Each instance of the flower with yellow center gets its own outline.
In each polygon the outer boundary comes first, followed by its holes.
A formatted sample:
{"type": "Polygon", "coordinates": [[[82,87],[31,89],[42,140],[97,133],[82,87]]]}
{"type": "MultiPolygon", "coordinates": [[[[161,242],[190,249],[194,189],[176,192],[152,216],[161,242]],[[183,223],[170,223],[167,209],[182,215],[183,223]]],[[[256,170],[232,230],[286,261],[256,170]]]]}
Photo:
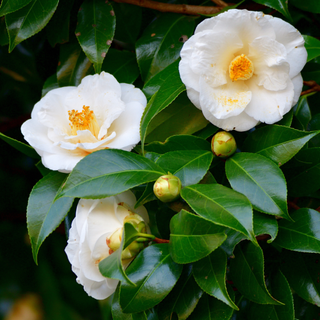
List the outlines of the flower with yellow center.
{"type": "Polygon", "coordinates": [[[31,119],[27,121],[22,125],[21,129],[25,139],[39,154],[45,167],[63,172],[70,172],[83,157],[94,151],[109,148],[114,148],[129,151],[140,141],[139,127],[141,118],[147,101],[142,91],[130,84],[119,83],[111,74],[103,73],[85,77],[78,87],[62,87],[49,92],[35,105],[31,115],[31,119]]]}
{"type": "Polygon", "coordinates": [[[288,112],[298,100],[302,89],[303,82],[300,72],[306,63],[307,53],[304,47],[304,40],[300,33],[292,26],[283,20],[266,15],[261,12],[254,12],[233,9],[203,21],[197,27],[194,34],[184,45],[181,51],[181,60],[179,66],[180,77],[186,86],[188,96],[195,106],[202,110],[205,117],[215,125],[226,130],[246,131],[252,128],[260,122],[271,124],[281,120],[284,114],[288,112]]]}

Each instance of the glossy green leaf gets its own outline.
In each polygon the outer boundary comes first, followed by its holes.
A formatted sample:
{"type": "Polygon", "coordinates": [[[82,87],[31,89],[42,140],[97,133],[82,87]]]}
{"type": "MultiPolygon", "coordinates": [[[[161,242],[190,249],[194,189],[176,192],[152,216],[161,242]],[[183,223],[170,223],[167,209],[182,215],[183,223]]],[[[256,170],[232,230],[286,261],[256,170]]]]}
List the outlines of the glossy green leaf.
{"type": "Polygon", "coordinates": [[[294,320],[295,316],[292,293],[289,285],[286,279],[279,269],[278,271],[271,279],[270,289],[274,297],[280,301],[282,301],[285,305],[264,305],[252,303],[249,312],[249,319],[270,320],[294,320]]]}
{"type": "Polygon", "coordinates": [[[304,2],[299,0],[290,0],[290,4],[294,5],[295,6],[300,9],[311,12],[316,13],[320,13],[320,4],[318,0],[309,0],[304,2]]]}
{"type": "Polygon", "coordinates": [[[169,251],[168,244],[156,244],[148,247],[139,253],[139,254],[129,266],[126,271],[129,279],[137,285],[135,287],[123,282],[120,289],[120,302],[123,312],[129,313],[142,311],[150,308],[158,304],[172,289],[181,274],[182,266],[175,263],[170,256],[169,251]]]}
{"type": "Polygon", "coordinates": [[[203,294],[196,308],[189,318],[187,319],[190,320],[230,320],[232,316],[233,313],[233,309],[227,306],[227,305],[220,301],[206,294],[203,294]]]}
{"type": "Polygon", "coordinates": [[[65,180],[67,176],[65,174],[57,172],[52,172],[40,180],[33,188],[30,195],[27,208],[27,221],[28,231],[31,243],[33,258],[37,264],[37,257],[39,249],[41,245],[48,235],[52,233],[60,224],[70,209],[74,199],[72,198],[63,198],[54,202],[56,195],[59,191],[62,184],[65,180]]]}
{"type": "Polygon", "coordinates": [[[320,253],[320,213],[312,209],[304,208],[298,210],[291,214],[291,216],[294,221],[287,221],[283,220],[279,221],[279,233],[274,243],[281,247],[294,251],[306,252],[315,253],[320,253]]]}
{"type": "Polygon", "coordinates": [[[155,152],[161,154],[165,154],[166,152],[182,150],[203,150],[210,151],[211,147],[209,142],[202,138],[186,135],[179,135],[175,136],[172,136],[164,142],[153,142],[145,146],[145,150],[149,152],[155,152]]]}
{"type": "Polygon", "coordinates": [[[99,263],[99,270],[102,275],[108,278],[115,279],[126,282],[128,282],[130,286],[134,286],[134,283],[129,279],[124,270],[122,262],[122,251],[133,241],[138,237],[138,232],[132,224],[126,223],[125,222],[121,240],[120,248],[108,256],[99,263]]]}
{"type": "Polygon", "coordinates": [[[13,147],[29,157],[36,159],[40,159],[40,157],[36,151],[30,146],[12,138],[0,133],[0,138],[7,143],[13,147]]]}
{"type": "Polygon", "coordinates": [[[233,189],[245,195],[250,201],[255,209],[265,213],[281,216],[290,220],[287,209],[287,201],[286,203],[287,193],[286,182],[283,173],[274,162],[263,156],[258,154],[246,153],[242,152],[234,155],[226,161],[226,175],[233,189]]]}
{"type": "Polygon", "coordinates": [[[292,109],[287,113],[285,114],[281,120],[276,123],[279,125],[289,127],[291,126],[293,118],[293,109],[292,109]]]}
{"type": "Polygon", "coordinates": [[[291,288],[301,297],[305,300],[320,307],[320,292],[319,269],[319,255],[317,254],[301,253],[283,250],[282,254],[281,265],[281,269],[287,279],[289,283],[291,288]]]}
{"type": "Polygon", "coordinates": [[[253,220],[254,224],[254,231],[256,236],[267,234],[271,236],[271,239],[267,241],[269,243],[273,241],[277,237],[278,231],[278,225],[277,221],[274,216],[266,215],[266,214],[255,211],[254,212],[253,220]]]}
{"type": "Polygon", "coordinates": [[[86,57],[78,43],[74,41],[69,43],[62,46],[60,51],[59,62],[57,70],[57,80],[60,87],[67,86],[77,86],[81,83],[82,78],[89,74],[93,74],[94,72],[92,65],[88,58],[86,57]]]}
{"type": "Polygon", "coordinates": [[[205,128],[195,133],[195,136],[202,137],[200,138],[207,139],[215,134],[219,129],[219,128],[215,126],[210,123],[205,127],[205,128]]]}
{"type": "Polygon", "coordinates": [[[58,75],[54,74],[48,78],[47,79],[44,84],[42,89],[41,96],[43,97],[50,91],[54,89],[59,88],[59,85],[57,80],[57,76],[58,75]]]}
{"type": "Polygon", "coordinates": [[[6,15],[6,23],[9,36],[9,53],[21,42],[37,33],[44,28],[51,18],[55,11],[58,5],[59,0],[32,0],[30,3],[17,11],[6,15]]]}
{"type": "MultiPolygon", "coordinates": [[[[252,132],[245,141],[243,146],[243,150],[248,152],[257,153],[266,157],[274,161],[280,166],[290,160],[308,141],[320,132],[308,132],[296,130],[291,128],[277,125],[263,127],[252,132]]],[[[302,98],[301,102],[304,102],[302,98]]]]}
{"type": "Polygon", "coordinates": [[[163,170],[150,160],[135,154],[121,150],[112,149],[98,151],[90,154],[81,160],[74,168],[61,191],[59,197],[75,197],[95,199],[102,198],[123,192],[135,186],[145,183],[153,181],[165,173],[163,170]]]}
{"type": "Polygon", "coordinates": [[[296,122],[294,123],[298,128],[302,130],[306,130],[311,119],[311,113],[309,105],[307,100],[307,96],[301,96],[299,100],[294,109],[294,114],[296,122]]]}
{"type": "Polygon", "coordinates": [[[169,246],[171,256],[176,263],[183,263],[181,264],[190,263],[202,259],[220,246],[226,238],[226,236],[223,232],[225,228],[220,227],[209,221],[183,210],[182,210],[171,219],[170,224],[170,232],[171,230],[169,246]]]}
{"type": "Polygon", "coordinates": [[[4,0],[1,2],[0,9],[0,17],[5,15],[16,11],[22,8],[32,1],[30,0],[4,0]]]}
{"type": "Polygon", "coordinates": [[[191,36],[194,30],[194,18],[171,13],[167,13],[161,15],[150,24],[145,30],[142,36],[136,43],[136,50],[137,58],[142,78],[145,82],[152,78],[156,74],[165,68],[179,58],[181,48],[185,39],[191,36]]]}
{"type": "Polygon", "coordinates": [[[238,232],[232,229],[228,229],[228,227],[225,231],[226,236],[227,234],[227,238],[225,241],[221,246],[222,249],[226,252],[228,256],[232,256],[235,248],[237,244],[241,241],[246,239],[246,238],[243,233],[238,232]]]}
{"type": "Polygon", "coordinates": [[[318,84],[320,81],[320,66],[319,64],[312,61],[310,61],[306,66],[303,71],[302,74],[304,81],[313,80],[317,82],[318,84]]]}
{"type": "Polygon", "coordinates": [[[217,224],[231,228],[244,234],[249,239],[254,242],[256,242],[253,231],[252,210],[250,202],[241,194],[219,184],[206,184],[204,185],[195,185],[186,187],[182,189],[181,194],[182,198],[186,201],[195,212],[204,218],[209,220],[217,224]]]}
{"type": "Polygon", "coordinates": [[[200,288],[196,283],[192,275],[191,269],[191,265],[185,265],[180,278],[176,285],[166,298],[164,299],[158,307],[159,320],[169,320],[173,318],[176,319],[183,320],[187,318],[192,313],[198,302],[203,292],[200,288]]]}
{"type": "Polygon", "coordinates": [[[109,1],[89,0],[85,0],[81,5],[78,14],[78,24],[75,33],[82,49],[90,61],[93,63],[96,73],[100,73],[103,61],[110,47],[114,37],[116,21],[114,12],[110,2],[109,1]]]}
{"type": "Polygon", "coordinates": [[[188,98],[186,93],[182,92],[170,105],[155,116],[149,124],[147,132],[146,142],[159,141],[165,141],[168,137],[179,134],[184,134],[182,135],[191,134],[200,130],[206,126],[208,122],[204,117],[202,112],[192,104],[188,98]]]}
{"type": "Polygon", "coordinates": [[[278,11],[282,14],[290,21],[292,20],[290,13],[288,9],[288,4],[287,0],[254,0],[254,2],[270,7],[277,10],[278,11]]]}
{"type": "Polygon", "coordinates": [[[117,50],[110,48],[104,61],[102,66],[102,70],[111,74],[116,78],[119,83],[133,83],[137,79],[139,75],[139,71],[137,63],[135,54],[133,52],[117,50]]]}
{"type": "Polygon", "coordinates": [[[71,10],[75,0],[69,0],[67,1],[60,1],[58,6],[52,18],[49,22],[46,28],[47,38],[49,42],[52,47],[59,43],[65,43],[69,41],[69,35],[70,31],[69,28],[70,26],[71,10]]]}
{"type": "Polygon", "coordinates": [[[208,294],[213,296],[235,310],[240,310],[238,308],[230,297],[226,285],[227,255],[222,249],[218,248],[208,256],[198,261],[193,264],[193,274],[196,281],[201,288],[208,294]]]}
{"type": "Polygon", "coordinates": [[[166,172],[169,172],[174,175],[178,177],[181,181],[182,187],[198,183],[204,176],[208,170],[210,166],[213,156],[212,151],[195,150],[191,151],[187,150],[182,150],[180,151],[174,151],[168,152],[160,156],[156,163],[159,166],[166,172]]]}
{"type": "Polygon", "coordinates": [[[148,127],[151,120],[161,111],[165,108],[173,101],[177,98],[178,95],[186,89],[184,85],[181,81],[180,76],[178,70],[173,74],[171,76],[170,81],[163,83],[159,90],[154,94],[148,103],[141,120],[140,131],[142,149],[144,152],[144,145],[148,127]]]}
{"type": "Polygon", "coordinates": [[[142,195],[137,201],[134,207],[134,208],[138,208],[140,206],[145,204],[146,203],[157,199],[153,191],[153,187],[154,183],[148,183],[142,195]]]}
{"type": "Polygon", "coordinates": [[[296,294],[294,294],[294,304],[296,316],[296,319],[303,320],[317,319],[319,315],[319,307],[315,305],[309,303],[303,299],[301,298],[296,294]]]}
{"type": "Polygon", "coordinates": [[[295,159],[300,163],[300,167],[298,167],[293,171],[291,171],[287,179],[288,191],[291,196],[298,197],[304,196],[310,194],[314,192],[320,188],[320,148],[313,148],[309,149],[303,150],[296,155],[295,159]]]}
{"type": "Polygon", "coordinates": [[[254,302],[261,304],[273,304],[278,305],[282,303],[273,298],[268,291],[265,283],[264,274],[264,261],[263,252],[261,248],[252,244],[251,242],[247,242],[242,245],[237,245],[237,246],[234,252],[235,258],[231,260],[230,267],[230,278],[238,290],[247,298],[254,302]]]}
{"type": "Polygon", "coordinates": [[[317,57],[320,56],[320,41],[317,39],[311,36],[305,35],[303,35],[303,37],[305,41],[305,47],[307,50],[308,55],[307,62],[308,62],[317,57]]]}

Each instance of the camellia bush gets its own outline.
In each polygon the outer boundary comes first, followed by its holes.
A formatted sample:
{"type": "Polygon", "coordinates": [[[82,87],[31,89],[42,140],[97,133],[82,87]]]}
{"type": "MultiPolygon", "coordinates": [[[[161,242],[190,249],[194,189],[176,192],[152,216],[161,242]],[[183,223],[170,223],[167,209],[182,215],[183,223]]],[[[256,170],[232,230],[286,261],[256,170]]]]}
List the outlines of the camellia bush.
{"type": "MultiPolygon", "coordinates": [[[[39,180],[32,189],[27,206],[27,226],[34,262],[38,264],[38,253],[47,237],[62,224],[67,236],[65,253],[70,263],[69,277],[93,299],[101,300],[103,319],[126,320],[160,320],[165,319],[258,320],[319,320],[320,308],[320,113],[319,98],[320,84],[320,4],[319,0],[256,0],[231,3],[218,0],[202,2],[186,1],[158,2],[151,0],[2,0],[0,9],[1,23],[1,71],[20,83],[16,91],[22,105],[32,94],[32,85],[42,87],[42,95],[35,104],[23,105],[32,116],[22,120],[20,140],[1,133],[1,139],[28,156],[39,171],[39,180]],[[35,62],[44,80],[31,72],[16,73],[35,62]]],[[[13,87],[9,81],[3,88],[13,87]]]]}

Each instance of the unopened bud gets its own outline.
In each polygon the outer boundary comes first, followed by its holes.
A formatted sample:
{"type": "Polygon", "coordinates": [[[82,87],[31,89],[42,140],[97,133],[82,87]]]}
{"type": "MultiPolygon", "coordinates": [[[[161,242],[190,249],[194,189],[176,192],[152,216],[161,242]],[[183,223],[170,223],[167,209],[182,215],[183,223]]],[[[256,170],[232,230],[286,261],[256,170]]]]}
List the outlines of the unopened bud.
{"type": "Polygon", "coordinates": [[[108,238],[106,242],[108,246],[111,250],[109,253],[111,253],[115,251],[120,248],[121,240],[122,236],[123,228],[119,228],[114,232],[113,232],[111,236],[108,238]]]}
{"type": "Polygon", "coordinates": [[[124,222],[124,223],[128,223],[132,224],[135,229],[140,233],[145,233],[146,231],[146,225],[143,219],[140,215],[134,213],[130,213],[129,215],[125,217],[124,222]]]}
{"type": "Polygon", "coordinates": [[[171,174],[167,174],[169,175],[160,176],[162,177],[158,178],[154,185],[153,190],[157,198],[163,202],[171,202],[175,200],[180,196],[181,186],[181,182],[179,178],[171,174]]]}
{"type": "Polygon", "coordinates": [[[126,249],[122,251],[122,257],[121,255],[122,260],[130,259],[136,256],[145,246],[143,242],[141,242],[133,241],[130,245],[126,247],[126,249]]]}
{"type": "Polygon", "coordinates": [[[211,148],[213,153],[218,157],[223,158],[227,158],[231,156],[236,150],[237,149],[236,142],[232,134],[228,132],[224,131],[220,131],[213,136],[211,143],[211,148]]]}

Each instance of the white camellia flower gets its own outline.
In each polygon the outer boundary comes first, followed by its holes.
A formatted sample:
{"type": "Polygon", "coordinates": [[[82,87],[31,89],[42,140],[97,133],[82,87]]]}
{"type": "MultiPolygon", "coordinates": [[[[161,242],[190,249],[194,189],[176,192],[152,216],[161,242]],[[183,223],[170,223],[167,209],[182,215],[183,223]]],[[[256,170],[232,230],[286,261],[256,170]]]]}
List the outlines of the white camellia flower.
{"type": "Polygon", "coordinates": [[[147,102],[146,98],[142,91],[130,84],[119,83],[111,74],[103,72],[101,74],[89,75],[82,79],[81,84],[77,87],[63,87],[51,90],[35,105],[30,118],[20,127],[25,139],[41,156],[43,165],[52,170],[57,170],[61,172],[70,172],[81,159],[93,151],[109,148],[120,149],[130,151],[140,140],[140,121],[147,102]]]}
{"type": "Polygon", "coordinates": [[[206,119],[215,125],[226,130],[246,131],[254,127],[260,122],[271,124],[280,120],[292,107],[298,100],[302,89],[303,83],[300,72],[307,61],[307,52],[304,46],[304,40],[298,30],[283,20],[258,12],[252,12],[245,10],[230,10],[217,16],[205,20],[197,26],[195,33],[184,45],[181,51],[181,58],[179,69],[181,78],[186,86],[188,96],[195,106],[201,109],[206,119]]]}
{"type": "Polygon", "coordinates": [[[88,295],[99,300],[104,299],[111,295],[115,290],[119,280],[110,279],[103,276],[98,269],[99,262],[113,253],[114,246],[119,246],[124,222],[131,220],[148,223],[149,219],[146,209],[142,206],[138,207],[134,212],[129,208],[133,208],[136,202],[134,194],[130,191],[127,191],[118,195],[102,199],[94,200],[81,199],[78,204],[75,217],[69,231],[69,239],[65,251],[72,266],[72,270],[77,276],[77,282],[83,286],[88,295]],[[118,241],[114,241],[116,237],[118,241]]]}

